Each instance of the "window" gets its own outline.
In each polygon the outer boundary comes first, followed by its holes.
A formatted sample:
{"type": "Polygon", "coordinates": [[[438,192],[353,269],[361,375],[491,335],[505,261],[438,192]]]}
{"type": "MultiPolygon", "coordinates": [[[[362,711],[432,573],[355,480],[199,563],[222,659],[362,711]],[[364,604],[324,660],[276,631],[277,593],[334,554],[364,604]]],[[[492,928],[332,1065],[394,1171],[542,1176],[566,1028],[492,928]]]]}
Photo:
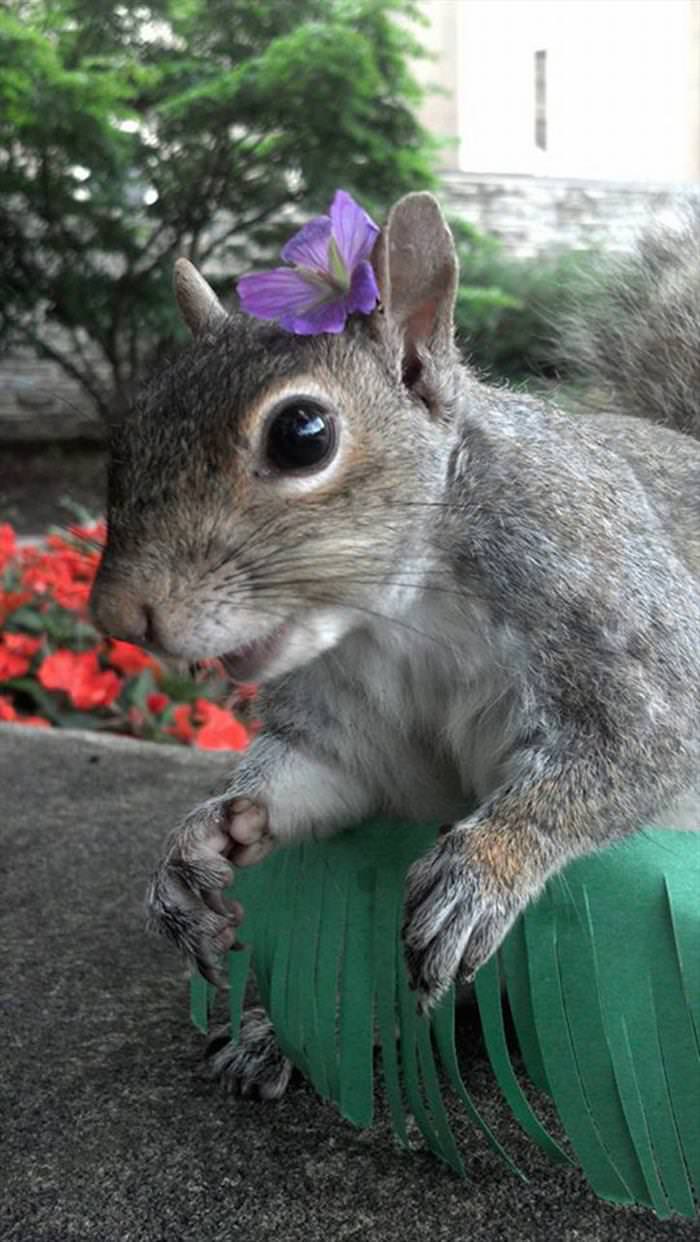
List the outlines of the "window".
{"type": "Polygon", "coordinates": [[[547,61],[547,55],[546,50],[539,50],[534,52],[535,120],[534,134],[536,147],[543,151],[547,149],[547,83],[546,79],[547,61]]]}

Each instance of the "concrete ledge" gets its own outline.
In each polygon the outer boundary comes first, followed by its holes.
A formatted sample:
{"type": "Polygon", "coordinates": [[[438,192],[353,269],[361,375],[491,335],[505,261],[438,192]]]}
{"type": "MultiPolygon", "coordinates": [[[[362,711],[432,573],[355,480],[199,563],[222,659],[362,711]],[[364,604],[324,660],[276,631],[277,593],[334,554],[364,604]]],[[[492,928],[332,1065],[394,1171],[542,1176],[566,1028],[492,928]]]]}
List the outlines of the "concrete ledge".
{"type": "Polygon", "coordinates": [[[359,1134],[300,1082],[276,1105],[234,1100],[198,1075],[201,1040],[189,1025],[184,971],[167,946],[144,935],[142,903],[145,885],[165,833],[190,806],[220,783],[228,757],[89,733],[0,727],[2,870],[0,884],[0,933],[2,937],[0,1134],[1,1144],[0,1238],[22,1242],[311,1242],[444,1240],[448,1242],[653,1242],[698,1242],[696,1223],[658,1221],[647,1211],[615,1208],[597,1201],[576,1169],[557,1170],[522,1136],[497,1098],[472,1017],[466,1016],[458,1034],[467,1081],[481,1110],[531,1178],[527,1186],[512,1177],[471,1127],[456,1119],[474,1181],[464,1185],[422,1151],[407,1156],[396,1149],[380,1106],[377,1126],[359,1134]]]}
{"type": "MultiPolygon", "coordinates": [[[[231,763],[230,753],[225,751],[206,751],[175,744],[162,744],[104,731],[53,728],[49,729],[21,726],[9,723],[0,723],[0,755],[4,750],[5,738],[13,751],[19,746],[52,747],[71,756],[92,748],[118,755],[122,754],[158,764],[160,760],[183,764],[197,770],[225,771],[231,763]],[[24,740],[17,744],[17,734],[24,740]]],[[[39,542],[32,538],[29,542],[39,542]]]]}

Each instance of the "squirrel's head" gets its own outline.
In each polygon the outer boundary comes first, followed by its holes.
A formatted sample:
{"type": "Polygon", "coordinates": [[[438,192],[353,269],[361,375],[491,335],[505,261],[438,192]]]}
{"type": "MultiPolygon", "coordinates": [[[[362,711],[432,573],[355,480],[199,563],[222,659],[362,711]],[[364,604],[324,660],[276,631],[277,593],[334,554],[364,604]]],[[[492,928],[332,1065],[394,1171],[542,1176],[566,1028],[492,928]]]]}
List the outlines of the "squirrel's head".
{"type": "Polygon", "coordinates": [[[458,271],[452,239],[436,201],[428,194],[412,194],[394,206],[372,256],[382,303],[370,317],[353,316],[339,335],[297,336],[237,312],[227,316],[210,287],[186,260],[177,261],[176,299],[195,340],[170,369],[153,383],[113,433],[108,486],[108,541],[91,600],[96,621],[105,632],[190,661],[222,655],[237,680],[265,680],[311,659],[351,629],[397,609],[399,597],[417,588],[425,542],[439,512],[459,370],[451,323],[458,271]]]}

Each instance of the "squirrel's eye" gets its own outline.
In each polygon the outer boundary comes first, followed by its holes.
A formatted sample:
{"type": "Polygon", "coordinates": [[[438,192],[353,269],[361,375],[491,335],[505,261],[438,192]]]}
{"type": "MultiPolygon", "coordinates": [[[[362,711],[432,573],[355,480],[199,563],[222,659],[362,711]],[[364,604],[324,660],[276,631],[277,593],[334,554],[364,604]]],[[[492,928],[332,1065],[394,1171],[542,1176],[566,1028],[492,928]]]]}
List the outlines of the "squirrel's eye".
{"type": "Polygon", "coordinates": [[[286,472],[301,472],[318,468],[326,463],[332,455],[335,447],[336,435],[334,418],[319,404],[307,398],[287,402],[272,418],[267,431],[266,444],[266,459],[276,470],[286,472]]]}

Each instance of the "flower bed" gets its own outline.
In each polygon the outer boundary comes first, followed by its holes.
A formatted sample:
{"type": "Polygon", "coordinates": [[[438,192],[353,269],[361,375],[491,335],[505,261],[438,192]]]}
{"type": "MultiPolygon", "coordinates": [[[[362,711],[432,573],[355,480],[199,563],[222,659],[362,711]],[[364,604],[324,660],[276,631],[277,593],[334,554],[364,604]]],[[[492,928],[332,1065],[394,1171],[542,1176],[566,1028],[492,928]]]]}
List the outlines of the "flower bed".
{"type": "Polygon", "coordinates": [[[244,749],[254,726],[242,724],[232,707],[244,712],[254,688],[238,689],[235,701],[216,661],[205,662],[192,676],[169,668],[142,649],[125,642],[101,638],[88,618],[87,605],[105,534],[104,523],[94,522],[51,533],[41,543],[19,546],[12,526],[0,524],[0,721],[32,726],[88,728],[120,733],[160,742],[177,742],[205,749],[244,749]]]}

